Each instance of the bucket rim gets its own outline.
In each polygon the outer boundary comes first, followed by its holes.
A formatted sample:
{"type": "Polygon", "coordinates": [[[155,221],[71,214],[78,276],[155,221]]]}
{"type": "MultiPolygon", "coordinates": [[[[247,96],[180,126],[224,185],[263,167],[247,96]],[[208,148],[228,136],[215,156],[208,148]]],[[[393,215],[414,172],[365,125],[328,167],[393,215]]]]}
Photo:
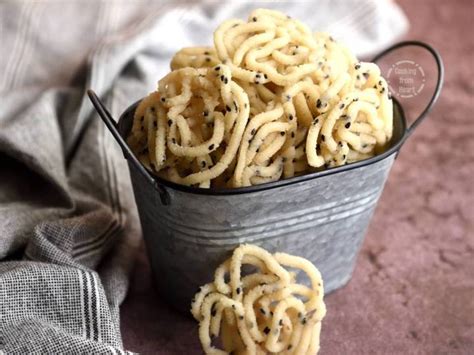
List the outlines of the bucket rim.
{"type": "MultiPolygon", "coordinates": [[[[374,164],[387,158],[394,154],[397,154],[408,136],[409,132],[405,115],[403,108],[399,101],[392,97],[393,104],[393,113],[397,112],[401,127],[400,128],[402,133],[396,142],[390,142],[390,148],[383,152],[370,158],[340,166],[326,169],[321,171],[311,173],[267,183],[245,187],[231,188],[208,189],[178,184],[164,179],[150,173],[156,184],[169,189],[192,194],[212,196],[223,196],[247,194],[257,192],[278,188],[307,181],[330,175],[337,174],[364,167],[374,164]]],[[[128,107],[120,116],[118,122],[118,130],[123,139],[126,140],[130,129],[126,129],[126,118],[132,116],[141,99],[128,107]]],[[[127,161],[130,160],[126,157],[127,161]]]]}

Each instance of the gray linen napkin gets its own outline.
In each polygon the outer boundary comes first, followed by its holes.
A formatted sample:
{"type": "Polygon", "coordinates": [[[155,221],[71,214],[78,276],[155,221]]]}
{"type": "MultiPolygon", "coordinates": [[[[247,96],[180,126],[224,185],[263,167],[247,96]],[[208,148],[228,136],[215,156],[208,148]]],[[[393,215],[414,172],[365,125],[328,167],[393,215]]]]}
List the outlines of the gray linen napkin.
{"type": "Polygon", "coordinates": [[[92,88],[104,99],[115,117],[127,106],[153,89],[158,78],[166,73],[171,55],[182,46],[212,43],[212,30],[220,21],[233,16],[244,17],[252,9],[258,7],[275,7],[303,20],[315,30],[330,29],[338,39],[346,40],[358,54],[368,54],[385,46],[406,29],[406,20],[396,5],[388,1],[338,1],[258,3],[254,2],[86,1],[8,1],[0,3],[0,232],[0,351],[9,354],[44,353],[124,353],[119,328],[119,306],[127,293],[129,273],[139,241],[140,230],[126,164],[118,147],[97,117],[85,95],[85,88],[92,88]]]}

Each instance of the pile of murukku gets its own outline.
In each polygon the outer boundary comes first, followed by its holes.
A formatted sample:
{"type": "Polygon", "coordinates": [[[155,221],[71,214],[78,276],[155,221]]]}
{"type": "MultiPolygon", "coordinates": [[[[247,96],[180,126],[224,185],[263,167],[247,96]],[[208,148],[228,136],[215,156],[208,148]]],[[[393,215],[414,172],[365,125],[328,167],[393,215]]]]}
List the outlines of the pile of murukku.
{"type": "Polygon", "coordinates": [[[318,352],[321,327],[321,322],[327,311],[323,299],[324,294],[321,274],[311,262],[303,258],[283,253],[271,254],[258,246],[244,244],[235,249],[231,257],[220,265],[215,272],[214,281],[201,287],[192,302],[191,313],[199,323],[199,337],[205,354],[268,354],[266,353],[313,355],[318,352]],[[309,287],[297,281],[299,271],[303,271],[309,282],[309,287]],[[244,265],[253,271],[248,273],[243,272],[244,265]],[[215,346],[219,341],[221,346],[215,346]]]}
{"type": "Polygon", "coordinates": [[[359,62],[347,48],[325,33],[313,33],[302,23],[275,10],[257,9],[250,14],[248,21],[234,19],[223,22],[214,33],[214,46],[185,48],[176,53],[171,62],[171,72],[159,81],[158,90],[142,100],[136,110],[133,125],[128,142],[143,164],[156,175],[176,183],[205,188],[250,186],[322,170],[369,158],[383,151],[392,135],[393,125],[392,103],[387,84],[376,64],[359,62]]]}

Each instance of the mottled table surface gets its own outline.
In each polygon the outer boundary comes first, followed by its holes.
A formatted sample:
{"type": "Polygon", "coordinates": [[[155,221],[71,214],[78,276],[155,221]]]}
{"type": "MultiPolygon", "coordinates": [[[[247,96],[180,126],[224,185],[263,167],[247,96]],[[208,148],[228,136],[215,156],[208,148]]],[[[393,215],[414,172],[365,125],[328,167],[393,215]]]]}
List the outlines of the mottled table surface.
{"type": "MultiPolygon", "coordinates": [[[[411,22],[411,28],[406,38],[428,41],[442,53],[446,69],[446,79],[444,91],[435,109],[404,146],[394,166],[368,232],[352,279],[348,285],[326,297],[328,313],[323,322],[321,354],[474,354],[474,126],[473,107],[474,19],[473,1],[459,1],[426,0],[420,1],[402,0],[401,4],[411,22]]],[[[121,319],[124,344],[127,349],[145,354],[200,354],[196,324],[190,319],[176,313],[161,302],[152,284],[149,265],[142,249],[134,273],[130,292],[122,308],[121,319]]],[[[425,94],[417,100],[407,99],[404,105],[409,116],[414,117],[416,107],[425,94]]],[[[419,58],[429,77],[434,70],[424,58],[419,58]]]]}

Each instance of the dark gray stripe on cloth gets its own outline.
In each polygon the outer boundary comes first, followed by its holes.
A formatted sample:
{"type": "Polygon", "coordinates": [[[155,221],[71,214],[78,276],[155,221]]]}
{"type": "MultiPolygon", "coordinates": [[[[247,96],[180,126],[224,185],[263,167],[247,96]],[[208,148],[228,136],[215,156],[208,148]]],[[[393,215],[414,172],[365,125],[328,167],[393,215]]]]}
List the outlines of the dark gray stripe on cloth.
{"type": "Polygon", "coordinates": [[[90,325],[89,304],[89,294],[88,279],[85,271],[81,271],[84,288],[84,310],[85,320],[86,338],[90,338],[91,333],[90,330],[90,325]]]}

